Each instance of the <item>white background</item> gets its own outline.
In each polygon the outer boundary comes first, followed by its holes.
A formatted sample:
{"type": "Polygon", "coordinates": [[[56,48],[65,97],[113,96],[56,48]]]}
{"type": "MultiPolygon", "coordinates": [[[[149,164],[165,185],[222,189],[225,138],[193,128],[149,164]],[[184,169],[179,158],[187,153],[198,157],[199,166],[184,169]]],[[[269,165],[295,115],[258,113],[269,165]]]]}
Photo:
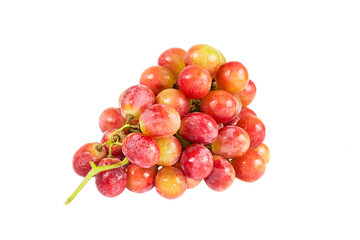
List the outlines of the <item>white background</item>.
{"type": "Polygon", "coordinates": [[[359,98],[360,64],[359,10],[354,1],[142,1],[13,1],[0,2],[0,51],[1,155],[0,239],[238,239],[360,239],[360,216],[359,98]],[[245,65],[258,90],[256,98],[250,106],[264,122],[267,128],[266,144],[270,147],[272,156],[264,176],[257,182],[250,184],[236,180],[231,188],[222,193],[213,192],[203,183],[198,187],[188,191],[180,198],[172,201],[161,198],[155,190],[141,195],[126,191],[117,198],[108,199],[98,193],[92,180],[68,207],[62,204],[82,180],[73,171],[71,163],[74,152],[86,142],[100,141],[102,134],[98,127],[98,117],[105,108],[117,105],[119,95],[125,88],[138,83],[142,71],[157,63],[158,56],[167,48],[180,47],[186,50],[198,43],[205,43],[220,49],[228,60],[238,60],[245,65]]]}

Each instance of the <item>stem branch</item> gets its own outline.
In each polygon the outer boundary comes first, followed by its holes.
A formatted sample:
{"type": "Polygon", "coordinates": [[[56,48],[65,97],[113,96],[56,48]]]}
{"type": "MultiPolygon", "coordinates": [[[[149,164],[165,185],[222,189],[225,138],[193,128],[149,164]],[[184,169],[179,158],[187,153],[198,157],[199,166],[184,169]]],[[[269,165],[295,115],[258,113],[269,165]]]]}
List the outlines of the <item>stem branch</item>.
{"type": "Polygon", "coordinates": [[[90,164],[92,168],[81,183],[78,187],[73,193],[66,201],[64,204],[67,205],[72,201],[83,188],[90,180],[91,178],[100,172],[101,172],[113,169],[118,168],[128,163],[129,161],[126,157],[125,159],[118,163],[110,165],[100,166],[96,166],[91,160],[90,164]]]}

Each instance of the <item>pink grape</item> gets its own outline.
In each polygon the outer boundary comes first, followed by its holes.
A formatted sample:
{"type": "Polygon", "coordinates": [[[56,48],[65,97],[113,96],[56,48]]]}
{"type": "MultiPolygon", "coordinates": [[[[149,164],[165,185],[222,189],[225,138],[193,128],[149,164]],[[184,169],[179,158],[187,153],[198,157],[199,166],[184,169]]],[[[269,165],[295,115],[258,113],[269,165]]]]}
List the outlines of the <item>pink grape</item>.
{"type": "Polygon", "coordinates": [[[217,123],[222,123],[226,122],[230,120],[235,116],[237,108],[236,102],[232,94],[229,93],[223,90],[214,90],[216,91],[212,91],[203,98],[200,105],[201,111],[207,114],[213,118],[217,123]]]}
{"type": "Polygon", "coordinates": [[[209,73],[203,67],[195,65],[190,65],[192,66],[185,67],[180,73],[177,82],[179,88],[184,94],[187,98],[192,99],[200,99],[206,96],[209,92],[211,88],[212,80],[212,79],[209,73]]]}
{"type": "Polygon", "coordinates": [[[215,155],[213,158],[214,163],[213,170],[209,176],[204,179],[205,183],[212,189],[216,191],[220,192],[225,190],[231,186],[235,179],[235,171],[230,162],[223,158],[223,157],[215,155]]]}
{"type": "Polygon", "coordinates": [[[144,134],[140,133],[132,133],[127,135],[123,141],[122,149],[124,154],[132,164],[135,164],[143,168],[148,168],[156,165],[160,157],[160,150],[158,145],[155,140],[148,136],[144,134]]]}
{"type": "Polygon", "coordinates": [[[181,119],[181,124],[179,132],[182,138],[192,143],[197,143],[208,144],[212,142],[217,137],[218,133],[218,126],[215,120],[208,115],[204,113],[199,112],[195,112],[187,115],[181,119]]]}
{"type": "Polygon", "coordinates": [[[191,47],[186,54],[185,59],[185,64],[186,66],[193,65],[198,65],[204,67],[209,73],[213,78],[220,67],[223,62],[226,61],[222,54],[216,49],[208,45],[203,44],[199,44],[191,47]]]}
{"type": "Polygon", "coordinates": [[[250,138],[246,131],[245,131],[239,127],[235,126],[225,126],[219,130],[219,133],[216,139],[211,143],[211,147],[213,154],[219,155],[225,158],[230,159],[241,156],[249,149],[250,143],[250,138]]]}
{"type": "Polygon", "coordinates": [[[160,104],[164,104],[169,106],[172,107],[177,110],[180,116],[181,117],[182,117],[187,114],[190,113],[190,102],[182,92],[176,89],[165,89],[158,94],[156,98],[156,103],[160,104]]]}
{"type": "Polygon", "coordinates": [[[228,62],[222,65],[216,74],[216,82],[220,88],[227,91],[231,93],[235,93],[239,92],[244,89],[247,85],[249,81],[248,76],[248,72],[244,65],[243,65],[239,62],[228,62]]]}
{"type": "Polygon", "coordinates": [[[141,131],[146,135],[150,136],[154,138],[161,137],[169,137],[175,134],[179,130],[181,121],[179,113],[175,109],[164,104],[155,104],[155,105],[148,107],[140,116],[139,122],[141,131]]]}
{"type": "Polygon", "coordinates": [[[159,167],[155,166],[148,168],[142,168],[136,165],[132,164],[130,164],[127,168],[127,189],[128,189],[133,192],[139,193],[143,193],[149,191],[154,187],[155,183],[155,177],[157,173],[159,167]]]}
{"type": "Polygon", "coordinates": [[[131,87],[126,90],[121,98],[119,103],[123,117],[126,118],[126,114],[130,114],[134,117],[135,121],[139,119],[141,113],[154,104],[155,104],[155,96],[151,89],[144,85],[140,84],[131,87]]]}
{"type": "Polygon", "coordinates": [[[152,90],[155,95],[155,96],[160,92],[165,89],[172,88],[176,82],[176,79],[174,74],[168,69],[164,67],[160,66],[152,66],[145,70],[142,74],[140,78],[140,84],[146,85],[148,87],[152,90]]]}
{"type": "Polygon", "coordinates": [[[97,148],[100,144],[100,143],[95,142],[93,143],[88,143],[84,145],[79,149],[77,151],[74,155],[73,158],[73,163],[72,161],[74,171],[80,176],[85,177],[90,170],[92,169],[90,164],[91,160],[96,166],[100,161],[100,160],[106,157],[106,150],[103,148],[101,148],[101,151],[98,151],[97,148]]]}
{"type": "Polygon", "coordinates": [[[211,152],[204,146],[200,144],[192,144],[184,149],[181,156],[180,162],[183,173],[188,177],[196,180],[200,180],[205,178],[210,175],[210,174],[213,169],[213,158],[211,152]]]}
{"type": "Polygon", "coordinates": [[[104,110],[101,114],[99,118],[99,126],[102,132],[104,132],[110,129],[116,128],[117,129],[121,127],[126,123],[126,119],[122,116],[121,109],[119,108],[112,107],[104,110]]]}
{"type": "Polygon", "coordinates": [[[170,48],[163,52],[160,56],[158,60],[158,65],[162,66],[170,70],[174,73],[175,77],[177,78],[182,69],[185,68],[185,59],[186,51],[180,48],[170,48]]]}
{"type": "MultiPolygon", "coordinates": [[[[101,172],[95,175],[95,180],[96,186],[100,193],[105,196],[108,197],[115,197],[122,193],[126,187],[127,181],[127,175],[126,170],[124,166],[122,166],[119,168],[113,169],[101,172]]],[[[105,158],[100,161],[99,166],[102,166],[115,164],[120,162],[120,160],[115,158],[105,158]]]]}

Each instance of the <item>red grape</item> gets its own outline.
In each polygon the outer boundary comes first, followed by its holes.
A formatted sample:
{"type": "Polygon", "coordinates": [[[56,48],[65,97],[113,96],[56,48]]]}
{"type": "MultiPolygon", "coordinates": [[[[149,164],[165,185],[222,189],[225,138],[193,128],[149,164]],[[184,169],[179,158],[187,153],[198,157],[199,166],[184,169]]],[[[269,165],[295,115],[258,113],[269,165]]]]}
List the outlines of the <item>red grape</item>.
{"type": "Polygon", "coordinates": [[[237,178],[243,181],[248,182],[253,182],[259,179],[263,175],[265,171],[266,165],[264,158],[258,153],[255,151],[249,151],[245,153],[245,154],[238,158],[234,158],[231,163],[233,165],[236,175],[237,178]]]}
{"type": "Polygon", "coordinates": [[[155,180],[155,187],[157,192],[163,197],[169,199],[174,199],[179,197],[186,191],[187,187],[186,179],[182,171],[176,168],[171,166],[161,168],[156,175],[155,180]]]}
{"type": "Polygon", "coordinates": [[[217,123],[222,123],[226,122],[230,120],[235,116],[236,110],[237,105],[233,95],[223,90],[214,90],[216,91],[212,91],[203,98],[200,105],[201,111],[207,114],[213,118],[217,123]]]}
{"type": "Polygon", "coordinates": [[[181,121],[179,113],[175,109],[164,104],[155,104],[155,105],[148,107],[140,116],[139,122],[141,131],[145,134],[154,138],[159,137],[169,137],[175,134],[179,130],[181,121]]]}
{"type": "Polygon", "coordinates": [[[209,92],[211,88],[212,80],[210,75],[203,67],[195,65],[190,66],[186,67],[180,72],[177,82],[179,88],[184,94],[187,98],[192,99],[200,99],[207,95],[209,92]]]}
{"type": "Polygon", "coordinates": [[[235,93],[239,92],[244,89],[247,85],[249,80],[248,77],[248,72],[244,65],[243,65],[239,62],[228,62],[224,64],[223,64],[220,68],[216,74],[216,82],[220,88],[227,91],[231,93],[235,93]]]}
{"type": "Polygon", "coordinates": [[[235,61],[228,62],[220,51],[208,45],[199,44],[191,47],[188,52],[180,48],[169,48],[158,57],[158,65],[147,68],[140,76],[139,84],[130,87],[121,93],[119,100],[119,108],[113,107],[105,109],[99,117],[99,126],[103,134],[100,143],[88,143],[81,147],[73,156],[73,169],[79,175],[85,177],[82,182],[64,204],[70,203],[74,198],[95,175],[95,184],[102,195],[109,197],[114,197],[122,193],[126,187],[135,194],[149,191],[155,186],[157,192],[164,198],[173,199],[180,197],[186,190],[198,186],[203,179],[210,189],[221,192],[230,187],[236,178],[248,182],[256,181],[263,175],[270,158],[270,149],[263,143],[266,133],[265,127],[254,111],[246,107],[254,100],[257,90],[254,82],[249,79],[248,71],[242,63],[235,61]]]}
{"type": "Polygon", "coordinates": [[[199,112],[195,112],[187,115],[181,119],[181,124],[179,132],[182,138],[192,143],[201,143],[206,145],[210,143],[217,137],[218,133],[218,126],[215,120],[208,115],[204,113],[199,112]]]}
{"type": "Polygon", "coordinates": [[[212,153],[223,157],[229,159],[243,155],[248,149],[250,145],[250,140],[249,136],[246,131],[245,131],[239,127],[235,126],[225,126],[219,130],[219,133],[217,137],[211,144],[212,153]]]}
{"type": "Polygon", "coordinates": [[[235,115],[233,118],[233,119],[240,114],[241,111],[243,106],[242,105],[241,100],[239,96],[235,94],[233,94],[233,96],[235,100],[236,104],[236,108],[235,115]]]}
{"type": "Polygon", "coordinates": [[[237,127],[238,126],[245,130],[248,134],[250,138],[250,145],[249,149],[253,149],[260,145],[264,140],[265,138],[266,132],[265,127],[263,123],[260,119],[255,116],[251,115],[247,115],[240,118],[239,122],[237,123],[237,127]]]}
{"type": "Polygon", "coordinates": [[[174,73],[175,77],[177,78],[182,69],[185,68],[185,59],[186,51],[180,48],[170,48],[163,52],[160,56],[158,60],[158,65],[162,66],[170,70],[174,73]]]}
{"type": "Polygon", "coordinates": [[[253,150],[259,153],[264,159],[267,165],[270,159],[270,151],[267,145],[263,143],[261,144],[253,150]]]}
{"type": "Polygon", "coordinates": [[[160,150],[155,140],[148,136],[144,134],[140,133],[132,133],[127,135],[123,141],[122,149],[124,154],[129,160],[133,164],[135,164],[143,168],[148,168],[156,165],[160,157],[160,150]]]}
{"type": "Polygon", "coordinates": [[[164,104],[169,106],[172,107],[177,110],[180,116],[181,117],[182,117],[187,114],[190,113],[190,102],[182,92],[176,89],[165,89],[158,94],[156,98],[156,103],[160,104],[164,104]]]}
{"type": "Polygon", "coordinates": [[[249,80],[248,85],[241,91],[235,94],[240,97],[243,108],[244,107],[248,106],[253,100],[255,98],[256,92],[256,87],[253,81],[249,80]]]}
{"type": "Polygon", "coordinates": [[[122,114],[126,119],[126,115],[129,114],[133,115],[133,116],[135,120],[139,119],[141,113],[145,110],[150,106],[154,104],[155,104],[155,96],[151,89],[144,85],[140,84],[133,86],[129,88],[124,92],[123,97],[119,99],[121,101],[119,102],[121,109],[122,114]]]}
{"type": "Polygon", "coordinates": [[[99,126],[102,132],[104,132],[110,129],[114,129],[113,128],[119,129],[121,127],[126,123],[126,119],[122,116],[121,109],[119,108],[112,107],[104,110],[101,114],[99,118],[99,126]]]}
{"type": "MultiPolygon", "coordinates": [[[[124,157],[123,153],[122,152],[122,147],[119,145],[113,145],[112,148],[112,154],[114,158],[118,158],[122,160],[124,157]]],[[[106,142],[111,142],[110,137],[110,136],[113,132],[117,130],[118,129],[110,129],[106,131],[103,136],[100,143],[102,144],[106,142]]],[[[119,133],[113,135],[113,140],[111,141],[115,142],[116,141],[115,138],[116,138],[120,139],[117,141],[121,143],[123,139],[121,134],[119,133]]],[[[109,153],[109,146],[111,145],[105,145],[104,147],[108,156],[109,153]]]]}
{"type": "Polygon", "coordinates": [[[212,189],[220,192],[225,190],[231,186],[235,179],[235,171],[230,162],[220,156],[214,155],[213,158],[214,163],[213,170],[210,175],[206,178],[204,180],[207,185],[212,189]]]}
{"type": "MultiPolygon", "coordinates": [[[[187,189],[191,189],[194,188],[199,185],[202,180],[198,180],[190,178],[186,176],[184,177],[186,177],[187,189]]],[[[177,161],[173,166],[179,169],[180,170],[182,170],[181,167],[180,161],[177,161]]]]}
{"type": "Polygon", "coordinates": [[[176,79],[174,74],[168,69],[164,67],[160,66],[152,66],[144,71],[141,76],[140,79],[140,84],[146,85],[148,87],[152,90],[155,95],[155,96],[160,92],[165,89],[172,88],[176,82],[176,79]]]}
{"type": "Polygon", "coordinates": [[[223,124],[226,126],[231,125],[235,126],[237,124],[241,117],[249,115],[253,115],[256,116],[256,113],[254,111],[247,107],[243,107],[245,108],[242,108],[239,114],[231,120],[223,124]]]}
{"type": "Polygon", "coordinates": [[[210,175],[213,168],[213,158],[211,152],[204,146],[200,144],[192,144],[184,149],[181,156],[180,162],[183,173],[188,177],[192,178],[196,180],[200,180],[205,178],[210,175]]]}
{"type": "Polygon", "coordinates": [[[93,143],[88,143],[84,145],[79,149],[77,151],[74,155],[73,158],[73,163],[72,161],[74,171],[79,175],[83,177],[85,177],[90,170],[92,169],[90,164],[91,160],[96,165],[98,164],[100,160],[106,157],[106,151],[103,147],[100,152],[95,148],[101,144],[96,142],[95,142],[93,143]]]}
{"type": "Polygon", "coordinates": [[[130,164],[127,168],[127,187],[130,191],[138,193],[142,193],[146,192],[150,190],[154,187],[155,183],[155,177],[157,173],[159,167],[155,166],[148,168],[142,168],[136,165],[132,164],[130,164]]]}
{"type": "Polygon", "coordinates": [[[168,137],[164,138],[159,138],[155,139],[160,149],[160,158],[157,164],[157,165],[162,166],[170,166],[176,163],[180,158],[182,150],[182,147],[178,139],[173,136],[168,137]]]}
{"type": "MultiPolygon", "coordinates": [[[[107,197],[115,197],[122,193],[124,190],[127,184],[127,175],[126,170],[124,166],[118,168],[105,171],[98,173],[95,177],[95,181],[97,188],[101,194],[107,197]]],[[[99,166],[103,166],[108,165],[115,164],[120,162],[120,160],[115,158],[105,158],[100,161],[99,166]]]]}
{"type": "Polygon", "coordinates": [[[185,59],[185,64],[186,66],[193,65],[198,65],[204,67],[209,73],[213,78],[224,60],[218,50],[208,45],[202,44],[198,44],[190,48],[186,54],[185,59]]]}

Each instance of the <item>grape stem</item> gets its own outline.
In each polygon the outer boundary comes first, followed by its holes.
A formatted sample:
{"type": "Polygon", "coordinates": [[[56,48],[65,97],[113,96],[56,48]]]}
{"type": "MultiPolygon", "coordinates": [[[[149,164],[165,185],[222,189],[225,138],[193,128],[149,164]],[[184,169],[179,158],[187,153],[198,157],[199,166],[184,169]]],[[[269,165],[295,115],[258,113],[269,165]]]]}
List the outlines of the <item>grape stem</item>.
{"type": "Polygon", "coordinates": [[[127,124],[123,125],[123,126],[112,133],[109,138],[110,140],[113,139],[114,134],[118,133],[119,132],[120,132],[126,128],[128,128],[132,126],[130,124],[127,124]]]}
{"type": "Polygon", "coordinates": [[[189,112],[200,112],[200,100],[191,99],[190,101],[191,111],[189,112]]]}
{"type": "Polygon", "coordinates": [[[120,162],[115,164],[102,166],[96,166],[91,160],[90,164],[92,168],[88,173],[84,179],[78,187],[73,193],[66,201],[64,204],[67,205],[74,199],[83,188],[90,180],[92,177],[101,172],[109,170],[118,168],[130,162],[129,161],[127,158],[123,158],[125,159],[120,162]]]}
{"type": "Polygon", "coordinates": [[[191,143],[184,139],[183,139],[179,133],[176,133],[174,136],[178,139],[183,148],[185,148],[190,145],[191,145],[191,143]]]}

